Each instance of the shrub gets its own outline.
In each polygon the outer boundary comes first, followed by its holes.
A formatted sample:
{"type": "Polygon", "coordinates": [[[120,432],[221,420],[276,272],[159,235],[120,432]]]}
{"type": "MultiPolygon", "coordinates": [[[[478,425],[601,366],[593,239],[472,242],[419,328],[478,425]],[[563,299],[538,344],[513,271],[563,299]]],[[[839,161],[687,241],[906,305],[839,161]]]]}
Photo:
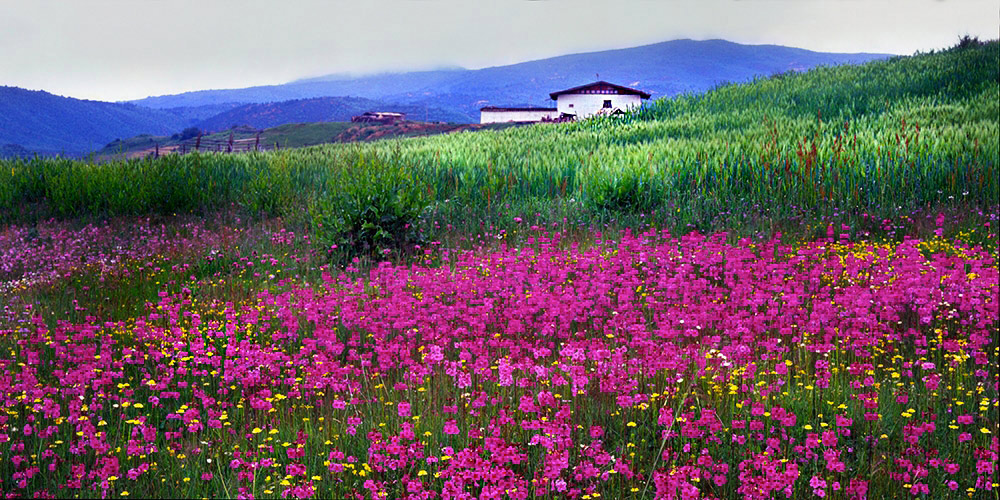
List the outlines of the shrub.
{"type": "Polygon", "coordinates": [[[311,201],[309,211],[314,237],[322,244],[339,248],[350,254],[369,254],[392,248],[401,248],[416,241],[416,225],[418,218],[431,201],[426,189],[415,177],[412,170],[397,159],[390,159],[374,154],[353,153],[355,157],[343,160],[339,171],[332,174],[327,182],[326,189],[311,201]]]}
{"type": "Polygon", "coordinates": [[[195,127],[187,127],[180,133],[179,138],[181,140],[186,140],[194,138],[199,136],[203,134],[203,133],[199,128],[195,127]]]}

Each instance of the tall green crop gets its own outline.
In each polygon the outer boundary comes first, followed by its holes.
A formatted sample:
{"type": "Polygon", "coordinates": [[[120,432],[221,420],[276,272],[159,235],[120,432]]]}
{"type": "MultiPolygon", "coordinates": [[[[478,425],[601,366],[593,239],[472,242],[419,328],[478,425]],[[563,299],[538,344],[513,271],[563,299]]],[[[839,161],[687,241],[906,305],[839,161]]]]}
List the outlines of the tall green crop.
{"type": "MultiPolygon", "coordinates": [[[[21,205],[40,202],[54,215],[66,216],[207,210],[235,205],[257,214],[332,214],[320,204],[355,198],[358,210],[368,209],[357,198],[369,190],[383,190],[379,203],[401,185],[413,190],[377,209],[381,215],[400,208],[408,221],[414,213],[446,215],[454,225],[467,229],[512,218],[512,212],[531,210],[556,212],[581,222],[643,216],[667,224],[702,228],[738,223],[745,214],[757,213],[782,220],[804,210],[819,213],[856,209],[872,215],[948,202],[995,207],[1000,201],[997,164],[1000,154],[1000,44],[993,42],[980,46],[850,66],[829,67],[720,87],[707,93],[660,100],[626,116],[595,118],[567,124],[547,124],[352,145],[332,145],[245,155],[199,154],[93,164],[60,159],[0,161],[0,214],[14,220],[21,205]],[[378,158],[376,172],[359,169],[358,157],[378,158]],[[387,181],[377,172],[393,174],[387,181]]],[[[343,234],[362,234],[354,228],[343,234]]]]}

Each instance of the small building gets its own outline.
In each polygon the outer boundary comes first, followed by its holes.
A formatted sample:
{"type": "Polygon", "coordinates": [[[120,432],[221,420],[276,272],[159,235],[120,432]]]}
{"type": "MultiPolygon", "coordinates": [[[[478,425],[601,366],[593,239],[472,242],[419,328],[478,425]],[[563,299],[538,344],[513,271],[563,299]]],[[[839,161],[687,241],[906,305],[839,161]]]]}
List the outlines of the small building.
{"type": "Polygon", "coordinates": [[[643,91],[603,81],[597,81],[589,84],[551,93],[549,97],[557,102],[557,109],[561,116],[566,115],[574,116],[579,119],[599,114],[619,114],[634,108],[641,107],[643,99],[650,99],[650,94],[643,91]]]}
{"type": "Polygon", "coordinates": [[[642,99],[650,99],[650,93],[604,81],[597,81],[584,85],[551,93],[549,97],[557,102],[557,108],[537,107],[506,107],[488,106],[481,108],[481,124],[496,123],[527,123],[571,121],[597,115],[618,115],[642,106],[642,99]]]}
{"type": "Polygon", "coordinates": [[[405,113],[391,112],[366,112],[361,115],[352,117],[351,122],[371,122],[387,124],[391,124],[405,120],[405,113]]]}
{"type": "Polygon", "coordinates": [[[500,123],[533,123],[545,121],[551,121],[558,117],[557,108],[533,107],[505,107],[487,106],[480,109],[481,113],[481,124],[500,123]]]}

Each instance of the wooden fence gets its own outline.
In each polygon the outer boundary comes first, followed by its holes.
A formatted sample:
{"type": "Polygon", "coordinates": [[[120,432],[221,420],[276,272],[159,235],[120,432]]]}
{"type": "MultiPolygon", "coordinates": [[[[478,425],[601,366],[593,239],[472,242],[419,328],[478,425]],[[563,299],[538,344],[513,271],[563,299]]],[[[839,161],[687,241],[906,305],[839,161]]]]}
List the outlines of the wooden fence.
{"type": "Polygon", "coordinates": [[[260,131],[255,137],[238,139],[231,133],[228,139],[210,139],[200,136],[180,142],[182,143],[161,146],[157,143],[150,154],[155,157],[165,154],[185,154],[197,151],[202,152],[241,153],[256,151],[276,150],[281,148],[277,142],[272,145],[262,143],[260,131]]]}

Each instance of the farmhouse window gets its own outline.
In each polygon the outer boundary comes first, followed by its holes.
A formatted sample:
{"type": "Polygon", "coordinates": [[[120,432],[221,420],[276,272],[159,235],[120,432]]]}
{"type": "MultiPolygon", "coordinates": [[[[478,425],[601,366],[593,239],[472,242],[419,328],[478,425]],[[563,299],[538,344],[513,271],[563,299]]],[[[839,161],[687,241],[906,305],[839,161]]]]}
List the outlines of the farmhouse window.
{"type": "Polygon", "coordinates": [[[612,106],[612,101],[610,100],[604,100],[603,104],[603,108],[611,108],[612,106]]]}

